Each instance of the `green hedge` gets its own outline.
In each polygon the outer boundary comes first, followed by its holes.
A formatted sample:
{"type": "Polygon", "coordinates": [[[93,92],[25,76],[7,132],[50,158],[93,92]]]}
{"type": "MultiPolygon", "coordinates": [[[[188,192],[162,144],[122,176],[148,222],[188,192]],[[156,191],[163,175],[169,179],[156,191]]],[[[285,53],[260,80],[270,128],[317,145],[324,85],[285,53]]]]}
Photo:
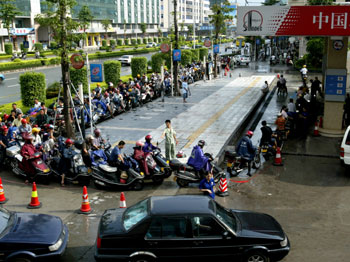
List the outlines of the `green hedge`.
{"type": "Polygon", "coordinates": [[[133,78],[137,77],[138,74],[142,76],[142,75],[147,73],[147,58],[145,57],[133,57],[131,61],[131,66],[132,76],[133,78]]]}
{"type": "Polygon", "coordinates": [[[115,48],[116,44],[116,41],[113,39],[111,39],[110,42],[110,46],[113,47],[114,46],[115,48]]]}
{"type": "Polygon", "coordinates": [[[54,97],[57,98],[58,96],[60,85],[60,83],[56,81],[56,82],[51,83],[47,88],[46,91],[46,97],[47,99],[54,98],[54,97]]]}
{"type": "Polygon", "coordinates": [[[157,53],[153,55],[152,54],[151,61],[151,65],[153,72],[157,72],[160,73],[161,71],[161,67],[163,64],[163,57],[162,53],[157,53]]]}
{"type": "Polygon", "coordinates": [[[21,97],[22,101],[25,106],[33,106],[34,104],[34,99],[36,98],[40,100],[38,101],[45,101],[46,97],[46,85],[45,74],[43,73],[31,72],[27,72],[25,73],[20,75],[21,97]]]}
{"type": "Polygon", "coordinates": [[[181,53],[181,64],[185,66],[186,66],[191,63],[192,59],[192,52],[189,50],[182,50],[181,53]]]}
{"type": "Polygon", "coordinates": [[[104,38],[102,41],[102,45],[103,47],[107,47],[107,42],[104,38]]]}
{"type": "Polygon", "coordinates": [[[138,38],[137,41],[138,46],[139,45],[142,44],[142,39],[138,38]]]}
{"type": "Polygon", "coordinates": [[[0,63],[0,71],[14,70],[19,69],[30,68],[35,67],[39,67],[48,64],[52,65],[61,63],[60,62],[60,58],[52,58],[48,59],[44,59],[26,60],[19,60],[19,62],[10,62],[0,63]]]}
{"type": "Polygon", "coordinates": [[[147,38],[143,38],[143,44],[147,44],[147,38]]]}
{"type": "Polygon", "coordinates": [[[129,45],[129,39],[125,39],[124,41],[124,45],[129,45]]]}
{"type": "Polygon", "coordinates": [[[204,57],[207,58],[208,56],[208,52],[210,51],[206,48],[200,48],[198,49],[199,51],[199,59],[202,61],[204,61],[204,57]]]}
{"type": "Polygon", "coordinates": [[[104,70],[104,74],[105,82],[111,82],[116,86],[120,78],[121,64],[119,61],[105,61],[103,64],[104,70]]]}
{"type": "Polygon", "coordinates": [[[34,45],[34,49],[37,51],[41,51],[39,52],[43,51],[43,47],[42,43],[35,43],[34,45]]]}
{"type": "Polygon", "coordinates": [[[137,40],[135,39],[131,39],[131,45],[135,46],[137,44],[137,40]]]}
{"type": "Polygon", "coordinates": [[[117,41],[117,45],[120,46],[124,45],[123,44],[123,43],[122,39],[118,39],[117,41]]]}
{"type": "Polygon", "coordinates": [[[148,38],[148,43],[153,42],[153,39],[152,38],[148,38]]]}
{"type": "Polygon", "coordinates": [[[5,53],[8,55],[12,55],[13,51],[13,47],[11,43],[6,43],[4,47],[5,47],[5,53]]]}
{"type": "Polygon", "coordinates": [[[89,59],[96,59],[112,57],[116,57],[124,55],[129,55],[146,53],[155,52],[159,50],[159,48],[145,48],[141,49],[135,49],[131,50],[117,51],[106,53],[102,53],[96,54],[98,53],[93,54],[89,54],[89,59]]]}
{"type": "Polygon", "coordinates": [[[78,84],[81,83],[83,84],[83,90],[84,94],[88,93],[88,84],[87,73],[87,69],[88,68],[84,67],[81,69],[75,69],[72,67],[70,67],[70,78],[72,83],[76,89],[77,91],[78,89],[78,84]]]}
{"type": "Polygon", "coordinates": [[[20,48],[24,53],[28,53],[28,48],[24,48],[24,44],[22,43],[20,44],[20,48]]]}
{"type": "Polygon", "coordinates": [[[170,51],[166,53],[161,53],[162,55],[163,60],[165,61],[165,65],[169,71],[172,67],[170,53],[170,51]]]}
{"type": "Polygon", "coordinates": [[[192,55],[192,60],[193,62],[197,62],[199,59],[200,61],[199,57],[200,53],[199,55],[199,49],[191,49],[192,55]]]}

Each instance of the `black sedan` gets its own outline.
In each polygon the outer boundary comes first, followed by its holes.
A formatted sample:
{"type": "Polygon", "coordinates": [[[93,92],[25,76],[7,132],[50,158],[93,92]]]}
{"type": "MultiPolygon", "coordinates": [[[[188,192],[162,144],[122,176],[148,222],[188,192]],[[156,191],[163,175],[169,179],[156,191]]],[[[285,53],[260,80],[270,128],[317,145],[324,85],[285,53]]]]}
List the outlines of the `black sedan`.
{"type": "Polygon", "coordinates": [[[134,262],[190,260],[194,261],[221,260],[253,262],[281,261],[289,252],[290,244],[286,235],[277,221],[272,217],[266,214],[225,208],[206,196],[188,196],[157,196],[148,198],[126,209],[112,209],[106,210],[101,219],[97,239],[95,257],[96,261],[130,261],[134,262]]]}
{"type": "Polygon", "coordinates": [[[48,261],[53,258],[57,258],[62,255],[66,248],[68,240],[68,230],[59,217],[49,215],[28,213],[11,212],[0,207],[0,261],[19,262],[44,261],[48,261]]]}

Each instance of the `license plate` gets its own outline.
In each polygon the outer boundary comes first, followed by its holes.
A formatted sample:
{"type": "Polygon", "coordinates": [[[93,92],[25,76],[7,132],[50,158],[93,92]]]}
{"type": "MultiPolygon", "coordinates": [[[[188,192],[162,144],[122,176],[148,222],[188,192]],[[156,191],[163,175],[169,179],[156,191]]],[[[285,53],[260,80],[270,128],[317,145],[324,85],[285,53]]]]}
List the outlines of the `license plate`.
{"type": "Polygon", "coordinates": [[[262,152],[265,153],[267,152],[267,149],[262,149],[262,152]]]}

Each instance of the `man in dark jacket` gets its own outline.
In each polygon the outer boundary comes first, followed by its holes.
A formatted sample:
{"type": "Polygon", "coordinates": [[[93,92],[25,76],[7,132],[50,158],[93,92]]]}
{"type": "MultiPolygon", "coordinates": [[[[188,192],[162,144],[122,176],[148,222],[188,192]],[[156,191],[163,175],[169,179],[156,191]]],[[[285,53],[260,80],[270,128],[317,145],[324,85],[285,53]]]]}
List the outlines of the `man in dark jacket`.
{"type": "Polygon", "coordinates": [[[203,148],[205,144],[205,140],[201,140],[197,143],[199,144],[193,148],[191,155],[188,160],[187,164],[190,166],[194,167],[195,170],[201,172],[199,173],[204,174],[206,172],[210,171],[210,166],[208,161],[208,157],[205,156],[203,152],[203,148]]]}
{"type": "Polygon", "coordinates": [[[255,157],[256,149],[253,145],[251,139],[254,133],[251,131],[247,131],[246,136],[243,137],[240,141],[237,147],[236,151],[239,156],[241,156],[241,163],[240,168],[242,168],[247,162],[248,164],[248,171],[247,175],[250,176],[251,176],[251,162],[254,158],[255,157]]]}
{"type": "Polygon", "coordinates": [[[273,135],[272,129],[268,126],[267,125],[266,120],[262,121],[262,128],[261,126],[262,137],[261,137],[259,146],[261,147],[264,143],[268,143],[269,145],[273,144],[271,143],[272,133],[273,135]]]}

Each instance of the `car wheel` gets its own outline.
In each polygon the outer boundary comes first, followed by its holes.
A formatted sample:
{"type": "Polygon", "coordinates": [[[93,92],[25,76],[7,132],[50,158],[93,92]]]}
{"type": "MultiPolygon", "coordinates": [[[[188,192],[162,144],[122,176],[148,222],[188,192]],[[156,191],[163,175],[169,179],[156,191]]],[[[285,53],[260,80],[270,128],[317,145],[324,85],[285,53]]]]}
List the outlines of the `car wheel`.
{"type": "Polygon", "coordinates": [[[10,259],[10,262],[32,262],[33,260],[29,258],[23,257],[18,257],[16,258],[10,259]]]}
{"type": "Polygon", "coordinates": [[[184,187],[188,186],[189,182],[184,180],[180,178],[176,178],[178,179],[176,181],[179,186],[180,187],[184,187]]]}
{"type": "Polygon", "coordinates": [[[248,262],[269,262],[270,260],[267,256],[259,252],[253,252],[247,255],[245,260],[243,261],[248,262]]]}
{"type": "Polygon", "coordinates": [[[133,187],[135,189],[133,190],[139,191],[143,189],[144,185],[144,184],[143,180],[138,180],[140,181],[136,181],[133,187]]]}
{"type": "Polygon", "coordinates": [[[155,259],[149,256],[137,256],[133,258],[132,257],[131,262],[154,262],[155,260],[155,259]]]}

